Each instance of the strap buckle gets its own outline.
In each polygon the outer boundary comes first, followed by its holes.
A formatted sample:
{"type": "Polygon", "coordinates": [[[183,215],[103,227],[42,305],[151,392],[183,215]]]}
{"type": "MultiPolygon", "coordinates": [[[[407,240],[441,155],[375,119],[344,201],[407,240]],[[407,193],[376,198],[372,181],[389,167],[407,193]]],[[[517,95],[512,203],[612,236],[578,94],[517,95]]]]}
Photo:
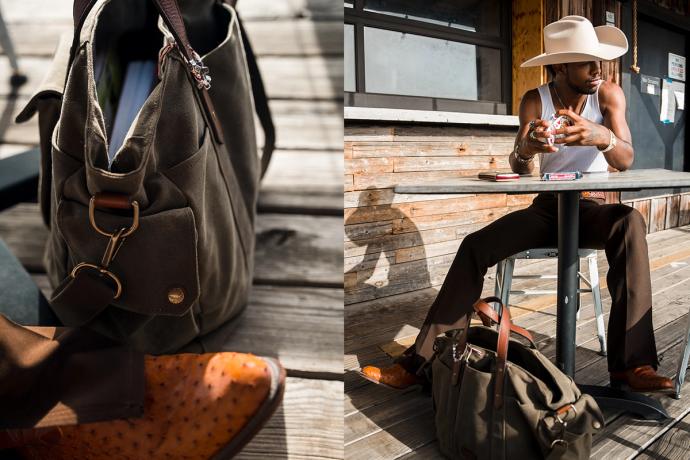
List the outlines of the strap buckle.
{"type": "Polygon", "coordinates": [[[89,220],[92,227],[100,234],[108,237],[109,240],[102,258],[100,266],[90,263],[84,262],[77,264],[70,273],[71,278],[75,278],[80,270],[88,268],[96,271],[103,275],[108,277],[115,283],[116,289],[114,299],[119,298],[122,292],[122,284],[119,278],[113,273],[108,268],[116,256],[127,236],[131,235],[139,227],[139,207],[137,201],[128,201],[127,198],[121,195],[107,194],[97,194],[91,197],[89,204],[89,220]],[[99,200],[104,202],[103,207],[122,208],[132,207],[133,213],[133,217],[130,227],[123,227],[113,232],[109,232],[99,227],[95,218],[95,209],[99,200]]]}
{"type": "Polygon", "coordinates": [[[84,262],[82,262],[74,267],[70,275],[72,278],[76,278],[77,273],[82,269],[87,268],[95,270],[101,274],[107,276],[113,280],[116,286],[116,291],[113,299],[118,299],[122,292],[122,284],[118,277],[110,271],[103,267],[100,267],[96,265],[84,262]]]}
{"type": "Polygon", "coordinates": [[[565,439],[565,433],[568,423],[568,422],[564,420],[571,408],[577,418],[578,412],[574,404],[569,404],[554,411],[552,414],[560,428],[560,437],[554,440],[551,444],[551,450],[557,445],[562,445],[566,450],[568,447],[568,443],[565,439]],[[562,414],[564,417],[560,418],[562,414]]]}
{"type": "MultiPolygon", "coordinates": [[[[96,202],[98,198],[106,196],[106,194],[97,194],[92,196],[89,203],[89,219],[92,226],[97,232],[105,236],[112,237],[120,231],[112,232],[108,232],[100,228],[96,222],[95,217],[95,212],[96,202]]],[[[133,209],[133,217],[131,226],[119,236],[123,238],[130,235],[138,228],[139,222],[139,206],[137,201],[132,201],[127,204],[133,209]]],[[[104,206],[107,207],[120,207],[118,208],[127,207],[119,204],[116,206],[104,206]]],[[[107,196],[117,196],[108,194],[107,196]]]]}
{"type": "Polygon", "coordinates": [[[200,89],[209,90],[211,86],[211,77],[209,74],[209,68],[203,64],[201,57],[194,50],[190,48],[192,59],[187,62],[191,73],[197,84],[197,88],[200,89]]]}

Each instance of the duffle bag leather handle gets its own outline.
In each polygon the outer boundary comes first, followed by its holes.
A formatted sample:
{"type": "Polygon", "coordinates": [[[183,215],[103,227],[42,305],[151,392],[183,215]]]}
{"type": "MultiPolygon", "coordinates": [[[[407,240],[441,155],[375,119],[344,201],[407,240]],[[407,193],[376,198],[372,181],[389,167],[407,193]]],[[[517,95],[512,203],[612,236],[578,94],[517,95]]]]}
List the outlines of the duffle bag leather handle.
{"type": "Polygon", "coordinates": [[[473,305],[474,310],[478,312],[487,313],[486,310],[491,308],[487,302],[498,302],[500,306],[501,311],[498,324],[498,337],[496,351],[496,364],[493,403],[494,409],[499,410],[503,404],[503,392],[504,385],[510,334],[512,326],[511,316],[509,311],[497,297],[488,297],[486,298],[477,300],[473,305]]]}
{"type": "MultiPolygon", "coordinates": [[[[494,323],[500,323],[500,319],[496,311],[487,303],[492,302],[502,303],[500,299],[496,297],[485,297],[487,298],[477,300],[473,306],[475,311],[479,316],[485,326],[490,326],[494,323]]],[[[510,331],[528,340],[531,346],[536,349],[537,347],[530,332],[521,327],[511,323],[510,331]]]]}
{"type": "MultiPolygon", "coordinates": [[[[195,63],[201,64],[199,58],[191,46],[187,34],[182,15],[176,0],[152,0],[166,25],[169,29],[178,46],[177,47],[188,65],[193,79],[197,79],[192,70],[195,63]]],[[[70,53],[69,65],[71,66],[80,40],[80,33],[85,19],[97,0],[75,0],[73,6],[73,16],[75,29],[74,39],[70,53]]],[[[198,86],[201,104],[216,141],[223,144],[222,130],[207,88],[198,86]]]]}

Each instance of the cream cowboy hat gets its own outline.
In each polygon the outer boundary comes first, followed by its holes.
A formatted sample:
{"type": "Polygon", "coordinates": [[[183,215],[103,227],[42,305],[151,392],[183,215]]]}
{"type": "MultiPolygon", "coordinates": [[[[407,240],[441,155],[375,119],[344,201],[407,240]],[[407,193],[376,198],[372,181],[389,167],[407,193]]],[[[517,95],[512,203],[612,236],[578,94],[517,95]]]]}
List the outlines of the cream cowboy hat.
{"type": "Polygon", "coordinates": [[[619,29],[613,26],[603,26],[593,27],[592,23],[584,17],[575,15],[562,17],[563,18],[544,27],[544,46],[545,52],[522,63],[520,67],[529,67],[542,65],[599,60],[612,60],[626,53],[628,49],[628,43],[625,34],[619,29]]]}

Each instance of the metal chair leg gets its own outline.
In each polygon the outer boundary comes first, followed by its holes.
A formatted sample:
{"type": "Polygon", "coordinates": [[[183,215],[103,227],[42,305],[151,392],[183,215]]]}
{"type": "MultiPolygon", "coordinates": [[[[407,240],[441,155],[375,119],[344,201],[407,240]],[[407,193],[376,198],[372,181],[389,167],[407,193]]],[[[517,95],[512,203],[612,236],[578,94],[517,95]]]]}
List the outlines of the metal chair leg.
{"type": "Polygon", "coordinates": [[[676,399],[680,398],[680,391],[685,379],[689,360],[690,360],[690,315],[688,315],[688,322],[687,331],[684,338],[683,345],[683,352],[680,358],[678,365],[675,381],[675,397],[676,399]]]}
{"type": "Polygon", "coordinates": [[[600,355],[607,356],[606,335],[600,289],[599,281],[598,264],[596,255],[588,258],[590,284],[592,293],[595,312],[596,323],[598,339],[600,344],[600,355]]]}
{"type": "Polygon", "coordinates": [[[582,278],[580,277],[580,273],[578,270],[577,275],[577,297],[575,306],[577,310],[575,314],[575,322],[580,321],[580,306],[583,304],[580,302],[582,299],[582,290],[580,289],[582,281],[582,278]]]}
{"type": "MultiPolygon", "coordinates": [[[[502,298],[503,281],[505,262],[505,260],[502,260],[497,263],[496,268],[496,273],[494,293],[494,297],[502,298]]],[[[493,308],[499,313],[500,313],[498,304],[494,302],[493,308]]]]}
{"type": "Polygon", "coordinates": [[[509,304],[510,293],[512,286],[512,280],[515,262],[515,259],[510,258],[505,260],[503,272],[502,293],[501,298],[503,305],[508,306],[509,304]]]}
{"type": "Polygon", "coordinates": [[[18,73],[19,68],[16,55],[12,41],[2,15],[2,13],[0,10],[0,44],[3,50],[7,56],[11,67],[15,73],[18,73]]]}

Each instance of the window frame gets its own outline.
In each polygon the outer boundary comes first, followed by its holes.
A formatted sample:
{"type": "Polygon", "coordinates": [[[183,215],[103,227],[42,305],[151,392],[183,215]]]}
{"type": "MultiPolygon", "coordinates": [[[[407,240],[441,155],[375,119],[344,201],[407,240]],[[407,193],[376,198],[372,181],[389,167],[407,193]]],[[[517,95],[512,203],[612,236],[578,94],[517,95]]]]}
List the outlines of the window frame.
{"type": "Polygon", "coordinates": [[[364,10],[364,0],[354,0],[354,8],[344,7],[344,23],[354,27],[355,92],[344,91],[345,106],[460,112],[506,115],[511,114],[512,94],[512,53],[511,2],[499,2],[500,8],[499,36],[494,36],[486,33],[472,32],[411,19],[403,18],[364,10]],[[419,96],[382,94],[365,92],[365,72],[364,27],[371,27],[390,31],[407,33],[427,37],[498,49],[501,54],[501,101],[480,101],[419,96]]]}

